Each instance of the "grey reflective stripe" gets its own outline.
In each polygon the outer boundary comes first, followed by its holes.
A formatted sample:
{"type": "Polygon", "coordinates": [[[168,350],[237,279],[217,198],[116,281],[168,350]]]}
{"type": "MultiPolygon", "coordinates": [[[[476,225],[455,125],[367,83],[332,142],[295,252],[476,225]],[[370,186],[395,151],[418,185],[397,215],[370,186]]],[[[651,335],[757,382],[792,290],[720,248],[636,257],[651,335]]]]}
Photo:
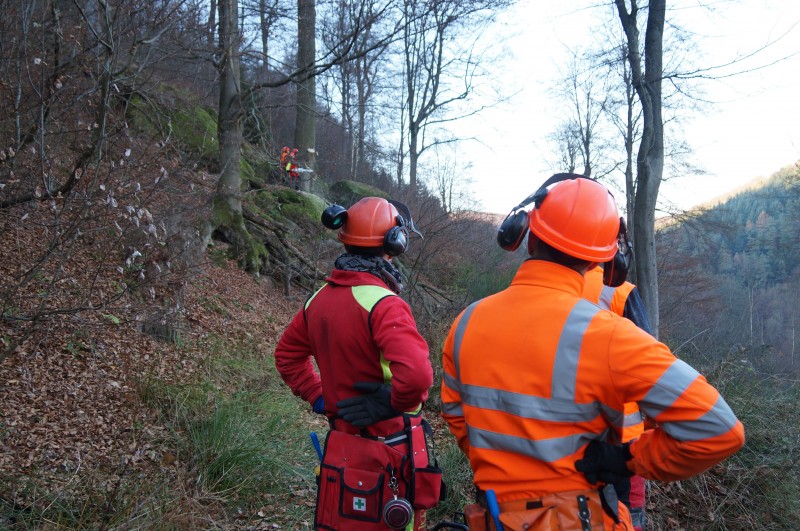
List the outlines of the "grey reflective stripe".
{"type": "Polygon", "coordinates": [[[461,392],[461,382],[455,378],[446,373],[443,376],[443,380],[445,385],[452,390],[459,393],[461,392]]]}
{"type": "Polygon", "coordinates": [[[598,303],[599,306],[604,309],[610,309],[611,304],[616,288],[610,287],[604,285],[601,291],[598,303]]]}
{"type": "Polygon", "coordinates": [[[477,305],[481,301],[476,301],[466,308],[456,328],[454,336],[453,360],[457,379],[458,378],[460,381],[460,347],[471,315],[477,305]]]}
{"type": "Polygon", "coordinates": [[[667,434],[679,441],[694,441],[711,438],[725,434],[733,428],[737,422],[737,418],[723,398],[720,396],[712,409],[701,417],[692,421],[670,422],[661,423],[660,425],[667,434]]]}
{"type": "Polygon", "coordinates": [[[625,424],[625,416],[624,411],[620,411],[612,408],[604,404],[599,404],[604,416],[609,423],[621,430],[625,424]]]}
{"type": "MultiPolygon", "coordinates": [[[[441,411],[446,414],[463,417],[463,408],[460,402],[446,402],[442,399],[441,411]]],[[[444,385],[454,391],[460,394],[461,386],[460,381],[446,373],[443,376],[444,385]]]]}
{"type": "Polygon", "coordinates": [[[699,376],[699,373],[693,368],[681,360],[676,359],[670,367],[665,371],[639,404],[642,411],[650,417],[656,417],[671,406],[699,376]]]}
{"type": "Polygon", "coordinates": [[[443,400],[441,408],[442,413],[455,416],[464,416],[463,407],[461,403],[455,402],[444,402],[443,400]]]}
{"type": "Polygon", "coordinates": [[[571,311],[561,332],[556,352],[552,378],[552,399],[574,401],[577,376],[577,368],[584,334],[594,316],[600,311],[599,307],[583,299],[579,299],[571,311]]]}
{"type": "Polygon", "coordinates": [[[643,419],[641,414],[638,410],[637,412],[624,415],[623,427],[630,427],[635,426],[642,423],[643,419]]]}
{"type": "Polygon", "coordinates": [[[541,461],[554,462],[574,454],[592,440],[606,440],[608,436],[608,429],[599,434],[590,432],[555,438],[534,440],[527,438],[487,431],[468,425],[468,431],[469,443],[471,447],[505,451],[512,452],[530,457],[541,461]]]}
{"type": "Polygon", "coordinates": [[[599,403],[580,404],[568,401],[547,399],[537,396],[466,384],[461,385],[461,402],[467,405],[483,409],[499,411],[527,419],[533,419],[554,422],[588,422],[593,420],[601,414],[601,408],[599,403]]]}

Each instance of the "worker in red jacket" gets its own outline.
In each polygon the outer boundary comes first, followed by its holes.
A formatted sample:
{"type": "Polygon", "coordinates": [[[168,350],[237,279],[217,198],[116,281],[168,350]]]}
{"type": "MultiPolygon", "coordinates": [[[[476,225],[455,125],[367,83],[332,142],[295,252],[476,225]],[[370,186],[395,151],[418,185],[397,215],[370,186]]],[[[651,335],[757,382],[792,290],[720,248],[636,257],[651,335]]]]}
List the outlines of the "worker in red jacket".
{"type": "MultiPolygon", "coordinates": [[[[505,529],[553,530],[558,529],[599,529],[630,530],[633,526],[627,507],[617,499],[613,484],[637,474],[645,478],[669,481],[693,477],[738,451],[744,443],[744,428],[726,402],[701,374],[671,353],[668,347],[629,321],[582,298],[586,271],[616,257],[621,220],[613,196],[598,182],[573,174],[556,174],[510,213],[497,233],[502,248],[516,250],[527,234],[528,259],[524,261],[507,289],[469,305],[454,321],[443,347],[442,415],[472,467],[481,505],[505,529]],[[625,404],[634,402],[655,424],[630,443],[621,444],[625,404]]],[[[480,524],[480,511],[470,511],[471,523],[480,524]]]]}
{"type": "Polygon", "coordinates": [[[430,505],[424,485],[417,481],[417,492],[413,491],[410,481],[411,469],[425,469],[429,466],[421,411],[433,380],[428,345],[419,332],[409,306],[399,295],[403,287],[401,275],[391,260],[408,248],[409,230],[416,230],[406,205],[376,197],[366,197],[347,209],[334,204],[323,212],[323,225],[339,230],[338,237],[346,251],[335,260],[334,269],[321,288],[311,296],[284,332],[275,350],[275,364],[282,378],[295,394],[310,404],[314,412],[326,415],[331,426],[322,462],[315,528],[364,531],[388,529],[393,517],[407,513],[412,520],[402,527],[409,529],[425,529],[425,506],[430,505]]]}

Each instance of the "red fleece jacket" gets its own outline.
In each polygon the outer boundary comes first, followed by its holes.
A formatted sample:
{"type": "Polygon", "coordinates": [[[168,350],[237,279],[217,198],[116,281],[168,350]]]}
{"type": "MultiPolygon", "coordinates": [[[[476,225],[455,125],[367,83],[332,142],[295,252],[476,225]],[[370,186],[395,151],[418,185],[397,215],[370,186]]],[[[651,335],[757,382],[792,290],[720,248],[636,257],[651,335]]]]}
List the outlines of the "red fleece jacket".
{"type": "Polygon", "coordinates": [[[339,401],[357,394],[353,388],[354,383],[363,381],[380,382],[390,381],[392,385],[392,406],[399,411],[413,411],[427,398],[433,377],[427,344],[418,331],[409,307],[404,300],[388,291],[374,304],[374,294],[380,290],[371,289],[363,290],[363,286],[375,286],[386,289],[386,284],[374,275],[363,272],[334,270],[324,286],[306,303],[306,307],[297,313],[281,337],[275,351],[275,364],[284,381],[296,395],[313,404],[322,394],[328,416],[336,414],[335,404],[339,401]],[[364,299],[365,292],[373,297],[373,302],[364,299]],[[319,373],[314,368],[312,356],[316,362],[319,373]]]}

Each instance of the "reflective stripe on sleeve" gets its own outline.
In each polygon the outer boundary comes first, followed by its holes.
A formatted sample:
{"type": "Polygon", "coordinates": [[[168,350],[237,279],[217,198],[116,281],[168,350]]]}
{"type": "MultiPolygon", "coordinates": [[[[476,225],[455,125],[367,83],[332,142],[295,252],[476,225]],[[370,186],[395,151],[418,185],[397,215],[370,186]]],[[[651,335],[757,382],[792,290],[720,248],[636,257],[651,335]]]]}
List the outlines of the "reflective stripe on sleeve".
{"type": "Polygon", "coordinates": [[[624,415],[623,428],[627,428],[635,426],[643,423],[643,418],[641,412],[637,411],[637,412],[624,415]]]}
{"type": "Polygon", "coordinates": [[[700,375],[697,371],[686,363],[676,359],[674,363],[664,372],[652,388],[648,392],[640,403],[640,408],[649,416],[654,418],[674,404],[674,403],[696,379],[700,375]]]}
{"type": "Polygon", "coordinates": [[[723,398],[720,396],[711,410],[699,418],[691,421],[671,422],[665,422],[660,424],[661,428],[669,435],[675,439],[681,441],[694,441],[716,437],[724,434],[731,430],[736,424],[737,418],[723,398]]]}
{"type": "Polygon", "coordinates": [[[442,401],[441,408],[442,413],[449,415],[462,417],[464,416],[463,407],[461,403],[453,402],[446,402],[442,401]]]}
{"type": "Polygon", "coordinates": [[[459,393],[461,392],[461,385],[460,381],[450,375],[446,373],[443,376],[443,380],[445,385],[452,390],[459,393]]]}

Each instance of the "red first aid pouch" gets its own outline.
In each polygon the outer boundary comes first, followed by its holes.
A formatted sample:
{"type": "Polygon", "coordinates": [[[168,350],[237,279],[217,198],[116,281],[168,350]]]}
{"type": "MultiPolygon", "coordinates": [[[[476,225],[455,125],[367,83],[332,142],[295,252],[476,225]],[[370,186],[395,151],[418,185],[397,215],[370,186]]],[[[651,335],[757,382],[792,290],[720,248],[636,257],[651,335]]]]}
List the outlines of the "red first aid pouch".
{"type": "Polygon", "coordinates": [[[424,510],[435,506],[441,498],[442,472],[435,463],[429,463],[429,454],[424,427],[415,419],[414,426],[408,425],[405,432],[384,438],[368,437],[332,430],[328,433],[320,472],[315,527],[319,529],[334,530],[356,529],[360,531],[386,531],[386,525],[382,519],[383,510],[387,502],[394,499],[395,495],[410,501],[415,513],[415,527],[424,522],[424,510]]]}

